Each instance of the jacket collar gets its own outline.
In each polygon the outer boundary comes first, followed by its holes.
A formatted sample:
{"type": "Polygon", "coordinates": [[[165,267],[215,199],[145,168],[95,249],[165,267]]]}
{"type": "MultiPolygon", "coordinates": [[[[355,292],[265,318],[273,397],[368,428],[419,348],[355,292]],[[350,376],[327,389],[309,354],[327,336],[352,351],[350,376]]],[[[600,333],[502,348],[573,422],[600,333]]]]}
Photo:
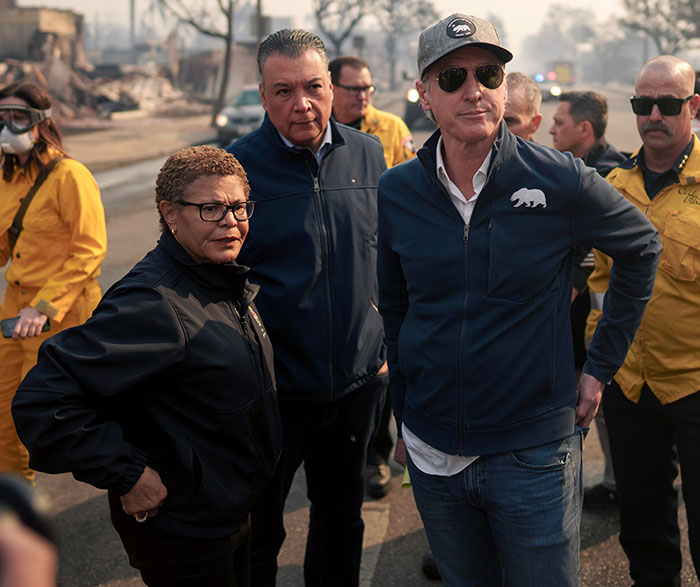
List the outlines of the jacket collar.
{"type": "Polygon", "coordinates": [[[210,290],[230,292],[236,300],[250,302],[258,292],[259,286],[247,283],[249,268],[234,262],[227,264],[199,263],[193,260],[170,232],[164,232],[159,240],[158,245],[186,272],[201,285],[210,290]]]}
{"type": "MultiPolygon", "coordinates": [[[[285,144],[276,128],[271,122],[266,112],[261,127],[262,135],[277,148],[295,156],[302,157],[306,155],[313,157],[310,151],[306,152],[295,147],[290,147],[285,144]]],[[[339,126],[331,116],[329,123],[332,135],[332,143],[326,154],[339,146],[345,145],[346,142],[340,131],[339,126]]]]}
{"type": "MultiPolygon", "coordinates": [[[[514,149],[516,138],[507,128],[503,120],[500,126],[498,135],[492,148],[492,160],[488,174],[487,183],[492,174],[504,165],[514,149]]],[[[427,140],[424,145],[418,152],[418,157],[433,176],[437,177],[436,164],[436,152],[438,141],[441,135],[439,127],[427,140]]]]}
{"type": "MultiPolygon", "coordinates": [[[[694,134],[691,143],[691,149],[688,153],[681,156],[672,169],[677,172],[678,178],[678,183],[683,186],[700,184],[700,139],[694,134]]],[[[630,158],[622,162],[619,167],[626,171],[632,171],[642,173],[638,163],[643,147],[640,147],[630,158]]],[[[619,175],[620,186],[623,187],[631,180],[634,173],[619,175]]]]}

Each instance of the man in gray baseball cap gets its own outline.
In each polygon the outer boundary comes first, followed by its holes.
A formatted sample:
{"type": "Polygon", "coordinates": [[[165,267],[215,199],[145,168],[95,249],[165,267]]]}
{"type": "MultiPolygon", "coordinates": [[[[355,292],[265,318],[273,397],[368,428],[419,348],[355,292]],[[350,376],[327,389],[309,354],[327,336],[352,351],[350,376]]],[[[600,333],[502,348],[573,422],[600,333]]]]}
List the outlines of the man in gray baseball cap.
{"type": "Polygon", "coordinates": [[[491,23],[469,15],[454,14],[424,30],[419,39],[417,87],[422,105],[439,125],[415,158],[385,172],[379,182],[379,230],[378,253],[379,305],[384,321],[390,371],[390,390],[399,433],[395,459],[408,466],[415,498],[444,585],[500,585],[571,587],[579,585],[579,530],[581,510],[581,455],[583,436],[597,410],[603,388],[622,364],[652,290],[660,246],[657,232],[641,213],[595,172],[571,156],[515,137],[502,122],[508,93],[504,64],[512,59],[491,23]],[[578,384],[575,379],[569,315],[575,247],[585,244],[604,251],[615,260],[603,310],[578,384]]]}

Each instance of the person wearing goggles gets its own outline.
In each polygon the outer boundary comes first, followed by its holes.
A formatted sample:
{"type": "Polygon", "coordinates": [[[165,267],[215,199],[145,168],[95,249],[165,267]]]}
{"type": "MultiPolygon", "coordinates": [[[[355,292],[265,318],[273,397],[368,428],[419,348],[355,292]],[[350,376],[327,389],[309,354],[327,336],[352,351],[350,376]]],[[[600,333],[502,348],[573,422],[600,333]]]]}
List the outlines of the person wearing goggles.
{"type": "Polygon", "coordinates": [[[383,316],[390,374],[390,391],[399,433],[394,458],[408,468],[415,499],[440,576],[446,586],[514,584],[568,587],[580,586],[579,563],[583,437],[596,412],[604,386],[622,363],[651,292],[660,248],[657,232],[648,220],[593,169],[568,154],[515,137],[503,120],[508,91],[505,64],[512,59],[491,23],[469,15],[453,14],[421,32],[418,49],[418,91],[423,109],[429,111],[439,127],[413,159],[385,171],[379,183],[378,263],[379,309],[383,316]],[[606,249],[615,260],[615,277],[606,295],[606,316],[589,346],[589,354],[577,386],[568,311],[572,290],[572,267],[578,245],[606,249]]]}
{"type": "Polygon", "coordinates": [[[45,113],[34,108],[13,104],[0,105],[0,147],[3,153],[15,155],[25,155],[33,149],[38,133],[32,132],[36,125],[47,117],[45,113]]]}
{"type": "Polygon", "coordinates": [[[65,157],[61,134],[52,117],[50,97],[46,90],[36,84],[21,82],[0,89],[0,233],[0,267],[10,262],[5,272],[7,285],[0,309],[4,335],[0,341],[0,472],[12,471],[32,481],[35,473],[29,468],[27,451],[18,438],[10,411],[11,401],[20,382],[36,361],[38,348],[44,340],[57,332],[86,321],[102,294],[97,279],[106,250],[106,230],[104,212],[98,187],[90,172],[79,162],[65,157]],[[21,221],[18,214],[23,201],[37,185],[21,221]],[[49,172],[42,181],[37,181],[50,163],[49,172]]]}
{"type": "MultiPolygon", "coordinates": [[[[648,61],[639,72],[631,102],[642,146],[606,178],[649,218],[659,232],[664,247],[654,285],[653,295],[624,363],[606,390],[603,403],[618,494],[620,517],[620,542],[629,560],[630,575],[636,585],[680,585],[682,561],[678,517],[678,493],[674,484],[680,468],[690,541],[690,550],[696,573],[700,577],[700,403],[700,355],[697,336],[700,329],[700,141],[690,128],[700,106],[700,97],[694,90],[695,73],[689,63],[675,56],[663,55],[648,61]]],[[[607,257],[596,250],[594,270],[588,281],[592,308],[587,321],[587,336],[593,333],[600,319],[614,273],[607,257]]]]}

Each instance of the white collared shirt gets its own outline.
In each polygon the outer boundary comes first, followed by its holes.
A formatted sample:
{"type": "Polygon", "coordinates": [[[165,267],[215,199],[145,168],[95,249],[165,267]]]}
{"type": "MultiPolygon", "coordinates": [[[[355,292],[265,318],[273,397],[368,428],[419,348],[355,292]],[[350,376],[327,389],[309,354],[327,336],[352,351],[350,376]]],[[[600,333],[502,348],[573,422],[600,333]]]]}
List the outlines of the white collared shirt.
{"type": "MultiPolygon", "coordinates": [[[[324,139],[316,153],[312,152],[319,166],[322,157],[325,152],[332,144],[332,131],[330,122],[328,122],[326,128],[324,139]]],[[[311,151],[309,147],[295,145],[290,141],[278,130],[279,135],[284,143],[287,147],[301,150],[304,149],[311,151]]]]}
{"type": "Polygon", "coordinates": [[[475,174],[472,181],[473,187],[475,193],[468,200],[452,180],[448,176],[441,150],[443,144],[442,137],[439,137],[436,150],[436,158],[437,176],[449,193],[451,200],[455,207],[462,217],[466,226],[469,225],[471,216],[477,199],[486,182],[488,170],[492,155],[490,151],[475,174]]]}
{"type": "MultiPolygon", "coordinates": [[[[452,476],[463,470],[479,458],[478,456],[468,456],[452,455],[441,451],[428,444],[411,432],[404,422],[402,426],[402,435],[412,462],[424,473],[439,476],[452,476]]],[[[464,220],[465,226],[469,225],[475,203],[487,180],[487,174],[492,154],[491,150],[475,174],[472,181],[474,193],[468,200],[455,184],[450,179],[447,173],[441,151],[442,147],[442,138],[440,137],[437,144],[436,157],[437,176],[448,192],[452,202],[464,220]]]]}

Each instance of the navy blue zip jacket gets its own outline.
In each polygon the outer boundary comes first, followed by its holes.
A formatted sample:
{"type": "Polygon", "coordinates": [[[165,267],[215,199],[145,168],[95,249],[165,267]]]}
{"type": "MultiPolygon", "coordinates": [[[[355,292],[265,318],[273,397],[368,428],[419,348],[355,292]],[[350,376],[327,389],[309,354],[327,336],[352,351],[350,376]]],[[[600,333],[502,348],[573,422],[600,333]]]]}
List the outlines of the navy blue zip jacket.
{"type": "Polygon", "coordinates": [[[378,370],[385,359],[382,321],[377,308],[376,255],[377,237],[377,184],[385,166],[381,143],[374,137],[331,121],[332,144],[322,157],[320,167],[309,150],[287,147],[266,115],[261,127],[228,147],[246,170],[251,188],[251,197],[257,204],[246,241],[238,259],[251,268],[250,280],[261,287],[256,302],[275,349],[275,371],[280,395],[297,401],[328,402],[336,400],[367,382],[378,370]]]}
{"type": "Polygon", "coordinates": [[[158,472],[168,492],[164,505],[144,525],[184,538],[209,539],[233,535],[247,519],[256,499],[272,475],[281,450],[282,432],[275,392],[272,347],[252,302],[258,287],[246,283],[247,268],[234,264],[196,264],[168,231],[153,250],[107,292],[86,324],[57,333],[41,346],[37,365],[27,374],[13,401],[13,414],[20,438],[30,451],[32,468],[51,473],[73,472],[76,479],[110,491],[113,496],[125,494],[137,482],[147,464],[158,472]]]}
{"type": "Polygon", "coordinates": [[[380,180],[378,264],[381,312],[384,319],[390,371],[390,392],[400,430],[402,421],[425,442],[448,454],[473,455],[490,454],[539,445],[574,433],[576,390],[569,315],[574,247],[590,243],[616,260],[605,303],[605,312],[589,350],[584,371],[603,381],[609,381],[622,363],[652,291],[660,245],[658,235],[650,222],[592,169],[568,155],[515,137],[502,123],[486,181],[467,228],[436,175],[435,151],[440,131],[436,131],[414,159],[387,171],[380,180]]]}

